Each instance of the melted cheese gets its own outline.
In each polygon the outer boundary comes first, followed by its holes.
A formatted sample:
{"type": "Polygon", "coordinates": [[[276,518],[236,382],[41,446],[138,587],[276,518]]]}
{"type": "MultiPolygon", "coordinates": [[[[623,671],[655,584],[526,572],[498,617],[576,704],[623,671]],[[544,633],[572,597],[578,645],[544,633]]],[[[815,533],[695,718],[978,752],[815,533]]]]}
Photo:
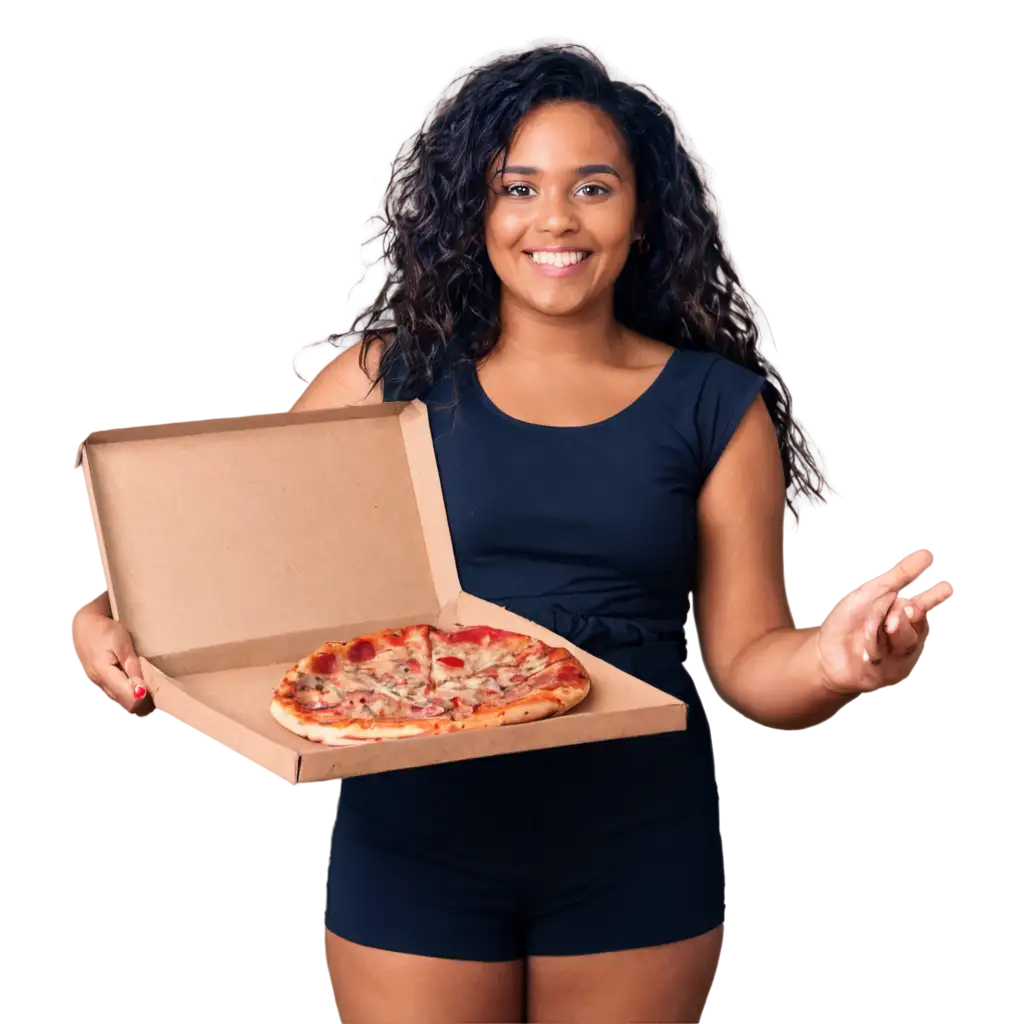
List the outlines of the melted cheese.
{"type": "Polygon", "coordinates": [[[414,649],[427,646],[419,642],[397,646],[378,644],[373,659],[355,664],[342,662],[331,676],[323,678],[332,706],[343,706],[345,712],[357,718],[401,717],[428,718],[446,715],[455,718],[467,717],[480,705],[504,703],[529,691],[528,678],[547,665],[547,653],[540,643],[525,638],[519,643],[454,644],[445,642],[440,632],[432,630],[429,653],[414,649]],[[429,668],[429,680],[423,673],[423,667],[429,668]]]}

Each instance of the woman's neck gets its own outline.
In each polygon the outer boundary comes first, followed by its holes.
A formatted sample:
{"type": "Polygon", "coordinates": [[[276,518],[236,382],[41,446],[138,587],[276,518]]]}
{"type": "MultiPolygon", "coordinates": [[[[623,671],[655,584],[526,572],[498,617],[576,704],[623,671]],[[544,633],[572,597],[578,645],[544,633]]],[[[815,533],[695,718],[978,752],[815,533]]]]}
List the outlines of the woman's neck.
{"type": "Polygon", "coordinates": [[[510,299],[502,302],[501,317],[501,333],[494,354],[500,358],[533,363],[613,361],[626,343],[629,332],[614,319],[610,303],[562,316],[547,315],[534,309],[525,308],[510,299]]]}

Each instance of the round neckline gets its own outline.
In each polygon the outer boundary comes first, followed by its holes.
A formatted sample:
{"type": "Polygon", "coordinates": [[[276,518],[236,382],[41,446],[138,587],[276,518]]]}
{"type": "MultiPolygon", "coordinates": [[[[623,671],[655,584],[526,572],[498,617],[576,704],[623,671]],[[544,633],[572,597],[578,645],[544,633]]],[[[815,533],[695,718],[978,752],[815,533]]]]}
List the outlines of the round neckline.
{"type": "Polygon", "coordinates": [[[651,382],[637,397],[621,409],[605,418],[591,423],[575,425],[559,425],[535,423],[517,418],[504,411],[490,398],[480,382],[475,361],[472,363],[471,376],[474,387],[484,406],[502,419],[520,427],[541,431],[570,433],[589,430],[605,426],[619,420],[632,412],[646,401],[657,389],[659,385],[666,376],[673,361],[679,356],[680,350],[674,348],[665,363],[651,382]]]}

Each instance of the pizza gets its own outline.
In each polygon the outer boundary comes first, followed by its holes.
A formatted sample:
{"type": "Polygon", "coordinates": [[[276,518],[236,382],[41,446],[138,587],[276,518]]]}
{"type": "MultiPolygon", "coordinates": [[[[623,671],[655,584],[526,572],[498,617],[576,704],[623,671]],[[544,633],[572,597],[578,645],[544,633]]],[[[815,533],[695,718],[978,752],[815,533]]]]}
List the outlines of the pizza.
{"type": "Polygon", "coordinates": [[[521,634],[485,626],[464,627],[450,633],[426,624],[377,631],[342,642],[326,642],[291,668],[274,693],[269,711],[277,722],[298,735],[327,745],[431,735],[518,723],[555,716],[568,710],[587,697],[591,679],[581,663],[568,651],[521,634]]]}

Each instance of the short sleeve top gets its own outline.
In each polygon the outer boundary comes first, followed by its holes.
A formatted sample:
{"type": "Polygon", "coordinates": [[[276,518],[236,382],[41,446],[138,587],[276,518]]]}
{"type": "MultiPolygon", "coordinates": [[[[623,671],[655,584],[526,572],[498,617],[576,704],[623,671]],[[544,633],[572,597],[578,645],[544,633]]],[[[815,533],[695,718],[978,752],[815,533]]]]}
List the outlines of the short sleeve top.
{"type": "MultiPolygon", "coordinates": [[[[676,349],[652,384],[629,406],[601,422],[579,427],[550,427],[519,421],[496,406],[481,387],[471,362],[449,364],[420,395],[402,391],[394,365],[385,372],[384,399],[390,401],[420,397],[427,407],[458,572],[463,589],[543,625],[585,649],[687,703],[686,731],[462,761],[345,780],[343,790],[351,808],[366,817],[382,814],[380,808],[401,806],[406,828],[423,836],[465,835],[462,801],[475,806],[474,828],[483,829],[482,809],[492,805],[494,792],[544,792],[551,798],[529,804],[534,823],[549,838],[562,835],[565,846],[605,841],[589,835],[603,820],[618,829],[653,813],[685,830],[685,820],[698,806],[716,814],[717,792],[709,727],[697,690],[686,668],[685,628],[697,556],[696,510],[699,493],[747,409],[765,385],[763,376],[712,353],[676,349]],[[458,794],[457,803],[437,802],[441,793],[458,794]]],[[[488,827],[499,845],[512,843],[520,826],[497,811],[488,827]]]]}

